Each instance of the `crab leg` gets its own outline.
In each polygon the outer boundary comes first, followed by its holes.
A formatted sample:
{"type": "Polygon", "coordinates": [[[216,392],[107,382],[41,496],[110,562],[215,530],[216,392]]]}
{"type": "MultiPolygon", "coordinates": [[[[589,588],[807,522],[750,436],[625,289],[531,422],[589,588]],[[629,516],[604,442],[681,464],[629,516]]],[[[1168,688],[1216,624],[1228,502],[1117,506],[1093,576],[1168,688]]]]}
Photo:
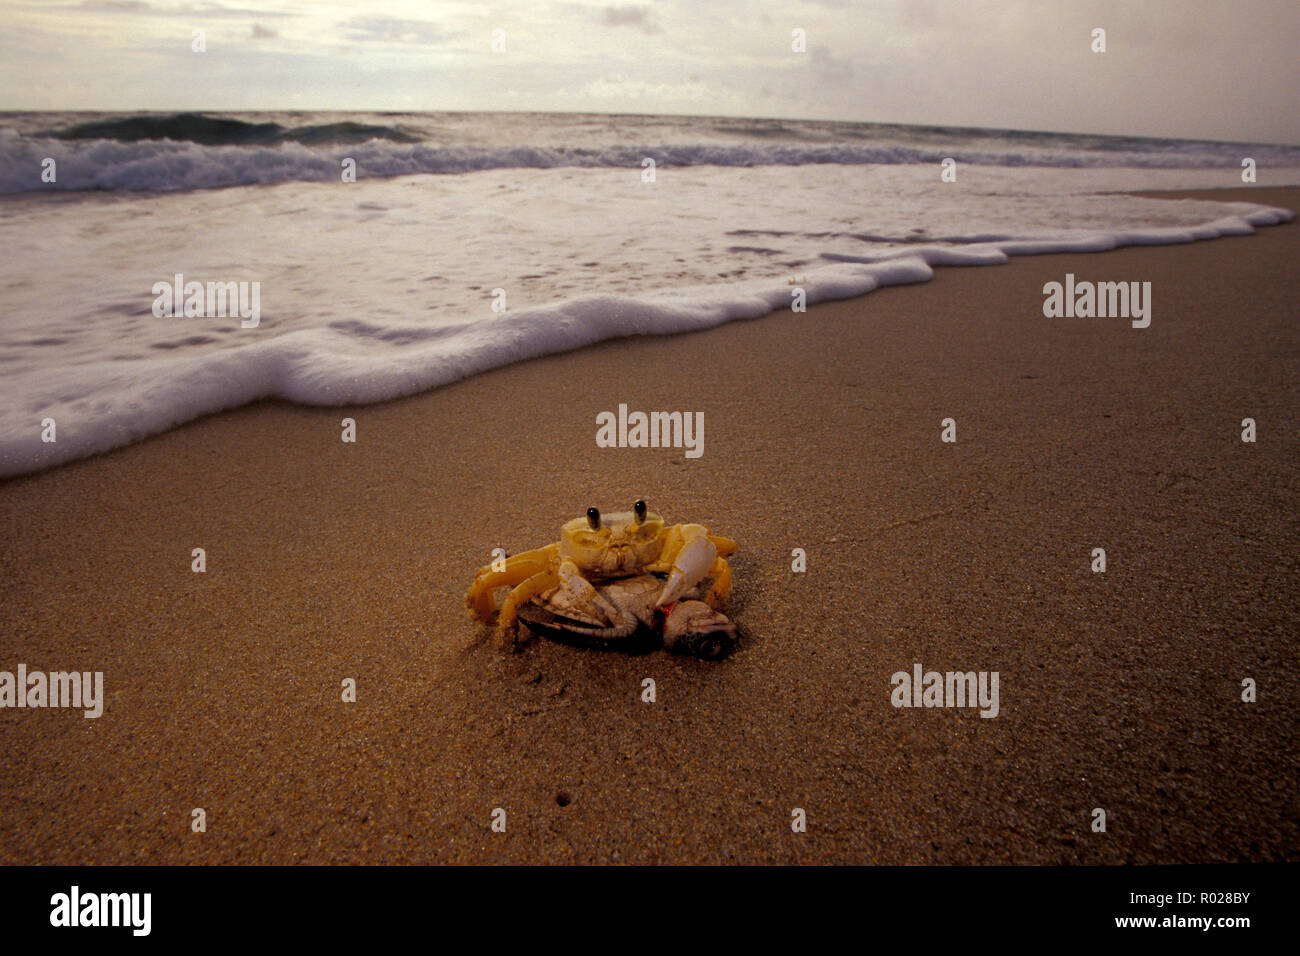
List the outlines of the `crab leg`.
{"type": "Polygon", "coordinates": [[[496,609],[494,591],[499,588],[508,586],[514,588],[532,577],[553,567],[558,547],[552,545],[509,557],[504,571],[493,571],[490,566],[481,567],[466,596],[466,604],[471,612],[485,622],[490,622],[496,609]]]}
{"type": "Polygon", "coordinates": [[[732,539],[719,535],[710,534],[709,537],[716,547],[718,555],[722,557],[727,557],[733,554],[738,550],[738,543],[732,539]]]}
{"type": "Polygon", "coordinates": [[[705,599],[705,603],[715,610],[719,610],[727,601],[732,581],[732,573],[730,565],[724,557],[718,555],[709,573],[715,579],[705,599]]]}
{"type": "Polygon", "coordinates": [[[498,618],[498,625],[503,635],[508,635],[515,629],[517,622],[517,609],[519,605],[526,603],[539,594],[551,589],[561,582],[559,574],[556,570],[547,569],[533,575],[512,589],[501,607],[498,618]]]}
{"type": "Polygon", "coordinates": [[[706,575],[717,559],[717,548],[702,525],[680,525],[681,546],[672,557],[672,564],[668,579],[657,602],[657,606],[664,607],[675,603],[683,593],[698,584],[706,575]]]}

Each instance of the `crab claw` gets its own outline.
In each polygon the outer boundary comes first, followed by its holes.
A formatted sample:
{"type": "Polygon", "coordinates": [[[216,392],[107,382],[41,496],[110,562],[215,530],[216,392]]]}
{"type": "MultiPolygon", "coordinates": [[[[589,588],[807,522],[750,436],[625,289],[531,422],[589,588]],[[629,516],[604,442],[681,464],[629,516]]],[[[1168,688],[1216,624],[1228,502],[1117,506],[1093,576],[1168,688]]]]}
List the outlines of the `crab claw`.
{"type": "Polygon", "coordinates": [[[666,648],[677,654],[692,654],[703,659],[716,660],[726,656],[738,641],[736,628],[726,616],[714,610],[701,601],[688,600],[677,603],[666,617],[663,627],[663,641],[666,648]]]}
{"type": "Polygon", "coordinates": [[[676,555],[670,575],[657,602],[657,606],[665,607],[674,603],[687,591],[694,587],[708,574],[717,557],[717,549],[702,527],[699,534],[689,537],[682,546],[676,555]]]}

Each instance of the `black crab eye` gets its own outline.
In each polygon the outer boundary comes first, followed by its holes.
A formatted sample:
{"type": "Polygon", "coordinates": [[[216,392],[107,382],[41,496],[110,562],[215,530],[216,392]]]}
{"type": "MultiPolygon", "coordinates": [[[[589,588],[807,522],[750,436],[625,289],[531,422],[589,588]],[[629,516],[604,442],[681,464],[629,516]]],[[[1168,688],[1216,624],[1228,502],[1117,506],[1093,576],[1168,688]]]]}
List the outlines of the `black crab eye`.
{"type": "Polygon", "coordinates": [[[634,505],[634,513],[637,524],[641,524],[646,520],[647,510],[647,506],[644,500],[637,500],[634,505]]]}
{"type": "Polygon", "coordinates": [[[589,526],[592,530],[599,530],[601,518],[599,510],[595,507],[588,507],[586,515],[589,526]]]}

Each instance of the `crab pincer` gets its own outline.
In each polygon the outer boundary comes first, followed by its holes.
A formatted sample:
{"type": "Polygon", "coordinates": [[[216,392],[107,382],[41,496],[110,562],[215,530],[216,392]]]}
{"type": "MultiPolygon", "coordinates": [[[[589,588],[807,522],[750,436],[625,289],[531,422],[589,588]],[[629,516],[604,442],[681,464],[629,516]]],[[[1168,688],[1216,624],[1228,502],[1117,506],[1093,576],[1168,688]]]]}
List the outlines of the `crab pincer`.
{"type": "Polygon", "coordinates": [[[700,525],[684,525],[681,532],[683,543],[674,558],[668,580],[657,602],[658,607],[665,608],[677,602],[683,594],[701,581],[714,566],[717,559],[717,548],[708,536],[707,529],[700,525]]]}

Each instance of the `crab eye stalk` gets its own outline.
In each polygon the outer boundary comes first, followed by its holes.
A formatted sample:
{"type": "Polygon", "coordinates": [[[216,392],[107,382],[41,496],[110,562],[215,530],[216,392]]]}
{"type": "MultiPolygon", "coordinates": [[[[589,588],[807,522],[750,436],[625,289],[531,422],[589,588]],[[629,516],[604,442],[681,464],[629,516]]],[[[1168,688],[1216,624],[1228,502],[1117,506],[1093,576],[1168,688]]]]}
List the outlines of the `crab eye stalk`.
{"type": "Polygon", "coordinates": [[[589,526],[592,530],[599,530],[601,518],[599,510],[595,507],[588,507],[586,515],[589,526]]]}
{"type": "Polygon", "coordinates": [[[647,510],[647,506],[644,500],[637,500],[634,505],[634,512],[636,523],[641,524],[646,520],[647,510]]]}

